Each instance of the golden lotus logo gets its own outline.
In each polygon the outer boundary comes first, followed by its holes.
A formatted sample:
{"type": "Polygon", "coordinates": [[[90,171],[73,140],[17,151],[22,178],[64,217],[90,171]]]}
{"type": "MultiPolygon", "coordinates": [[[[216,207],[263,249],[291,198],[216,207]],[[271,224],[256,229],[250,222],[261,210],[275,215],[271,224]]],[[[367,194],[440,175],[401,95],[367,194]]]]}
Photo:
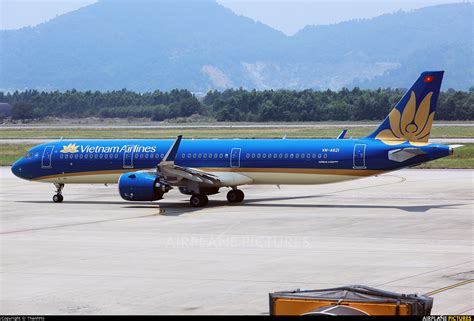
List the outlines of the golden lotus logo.
{"type": "Polygon", "coordinates": [[[419,146],[427,144],[433,121],[435,114],[434,110],[430,115],[431,98],[433,93],[431,92],[427,94],[417,108],[416,103],[416,97],[414,92],[412,90],[410,98],[404,109],[402,115],[398,109],[393,109],[388,116],[389,117],[390,129],[382,130],[375,138],[380,140],[387,145],[395,145],[407,142],[413,145],[419,146]]]}
{"type": "Polygon", "coordinates": [[[63,145],[63,149],[59,152],[64,153],[77,153],[78,151],[78,146],[75,144],[70,143],[69,145],[63,145]]]}

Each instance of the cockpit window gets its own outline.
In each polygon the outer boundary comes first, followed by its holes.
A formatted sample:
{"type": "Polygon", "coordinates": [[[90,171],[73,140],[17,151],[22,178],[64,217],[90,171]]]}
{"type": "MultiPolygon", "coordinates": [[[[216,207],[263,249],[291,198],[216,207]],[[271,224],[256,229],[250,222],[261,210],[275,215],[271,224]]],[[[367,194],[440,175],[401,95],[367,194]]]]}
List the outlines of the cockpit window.
{"type": "Polygon", "coordinates": [[[26,152],[25,157],[26,158],[28,159],[33,157],[33,153],[31,151],[27,151],[29,152],[26,152]]]}

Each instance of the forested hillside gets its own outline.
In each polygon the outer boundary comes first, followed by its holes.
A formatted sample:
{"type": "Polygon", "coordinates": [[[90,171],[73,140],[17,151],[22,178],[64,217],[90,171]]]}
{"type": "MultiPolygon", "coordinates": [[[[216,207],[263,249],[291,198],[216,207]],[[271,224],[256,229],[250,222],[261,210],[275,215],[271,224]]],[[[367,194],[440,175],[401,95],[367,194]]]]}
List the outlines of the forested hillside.
{"type": "MultiPolygon", "coordinates": [[[[358,88],[336,91],[320,91],[308,90],[300,91],[282,90],[248,91],[243,89],[219,91],[209,91],[200,101],[188,90],[173,90],[169,92],[156,91],[145,93],[138,93],[126,90],[106,92],[82,92],[74,90],[62,92],[41,92],[34,90],[10,93],[0,93],[0,102],[6,102],[13,105],[13,119],[27,119],[47,117],[80,118],[86,117],[119,118],[147,118],[159,121],[171,119],[191,117],[204,117],[221,121],[248,121],[252,122],[269,121],[335,121],[382,120],[405,92],[399,89],[362,90],[358,88]]],[[[474,87],[467,91],[456,91],[451,89],[440,94],[436,118],[440,120],[474,120],[474,87]]]]}

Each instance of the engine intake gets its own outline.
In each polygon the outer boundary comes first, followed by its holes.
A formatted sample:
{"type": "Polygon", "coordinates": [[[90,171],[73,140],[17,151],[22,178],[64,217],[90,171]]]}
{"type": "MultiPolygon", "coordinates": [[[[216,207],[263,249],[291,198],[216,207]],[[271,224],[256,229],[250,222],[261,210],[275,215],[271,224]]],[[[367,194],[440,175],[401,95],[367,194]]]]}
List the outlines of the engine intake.
{"type": "Polygon", "coordinates": [[[153,201],[162,199],[164,194],[173,188],[168,184],[161,180],[159,176],[144,172],[132,172],[123,174],[120,176],[118,184],[120,194],[123,199],[129,201],[153,201]]]}

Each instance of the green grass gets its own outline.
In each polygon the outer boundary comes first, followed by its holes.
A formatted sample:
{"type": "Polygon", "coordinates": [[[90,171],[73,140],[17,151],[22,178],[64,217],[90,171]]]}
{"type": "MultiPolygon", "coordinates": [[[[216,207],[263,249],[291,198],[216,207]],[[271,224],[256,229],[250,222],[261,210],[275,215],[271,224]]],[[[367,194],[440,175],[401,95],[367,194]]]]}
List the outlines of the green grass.
{"type": "Polygon", "coordinates": [[[464,144],[464,146],[455,149],[454,154],[450,156],[430,162],[417,166],[417,168],[443,169],[474,169],[474,144],[464,144]]]}
{"type": "Polygon", "coordinates": [[[10,165],[18,159],[23,156],[24,156],[27,151],[35,145],[12,144],[0,144],[0,166],[8,166],[10,165]]]}
{"type": "MultiPolygon", "coordinates": [[[[474,169],[474,144],[465,144],[464,146],[456,149],[454,155],[420,165],[416,168],[458,169],[463,168],[474,169]]],[[[8,166],[21,157],[34,145],[12,144],[0,144],[0,166],[8,166]]]]}
{"type": "MultiPolygon", "coordinates": [[[[154,139],[165,138],[174,138],[180,134],[187,138],[279,138],[285,135],[289,138],[335,138],[344,127],[349,129],[347,136],[360,137],[366,136],[374,130],[376,126],[353,127],[341,125],[341,128],[332,127],[326,128],[257,128],[205,128],[201,129],[197,128],[167,129],[146,128],[134,129],[127,128],[99,129],[82,128],[64,129],[39,129],[29,128],[7,129],[0,129],[0,139],[27,139],[31,138],[46,139],[58,139],[62,137],[66,139],[95,138],[99,139],[110,138],[131,138],[140,139],[150,138],[154,139]]],[[[433,128],[431,138],[474,138],[474,131],[472,127],[452,126],[454,127],[443,126],[433,128]]]]}

